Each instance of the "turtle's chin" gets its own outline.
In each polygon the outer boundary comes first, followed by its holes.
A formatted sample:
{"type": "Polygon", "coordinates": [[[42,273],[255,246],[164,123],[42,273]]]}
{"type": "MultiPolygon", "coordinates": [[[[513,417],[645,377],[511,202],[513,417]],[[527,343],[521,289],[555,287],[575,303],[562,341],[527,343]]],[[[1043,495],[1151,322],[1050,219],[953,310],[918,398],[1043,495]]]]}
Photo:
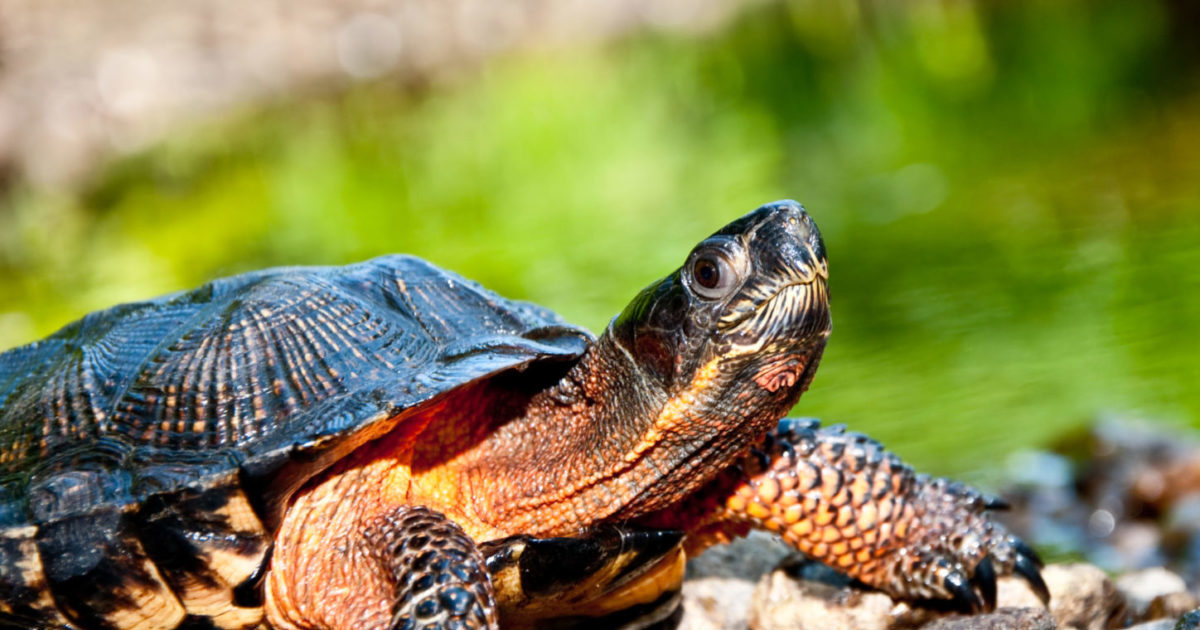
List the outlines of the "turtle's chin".
{"type": "Polygon", "coordinates": [[[808,387],[814,376],[824,348],[825,341],[823,337],[819,341],[788,351],[773,353],[770,359],[761,362],[754,367],[751,379],[757,387],[767,393],[784,399],[782,403],[789,409],[808,387]]]}

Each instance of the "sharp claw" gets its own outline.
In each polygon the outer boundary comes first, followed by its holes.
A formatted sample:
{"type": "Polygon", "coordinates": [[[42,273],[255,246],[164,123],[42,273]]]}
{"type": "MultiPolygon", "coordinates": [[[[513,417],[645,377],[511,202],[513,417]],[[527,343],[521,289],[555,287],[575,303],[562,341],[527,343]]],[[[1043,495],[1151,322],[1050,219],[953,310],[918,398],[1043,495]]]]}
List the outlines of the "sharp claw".
{"type": "Polygon", "coordinates": [[[1001,497],[995,496],[986,496],[984,499],[984,504],[986,509],[995,510],[1011,510],[1011,505],[1001,497]]]}
{"type": "Polygon", "coordinates": [[[942,584],[951,594],[955,603],[958,607],[973,613],[983,611],[984,602],[979,594],[974,589],[968,580],[959,571],[953,571],[947,575],[942,584]]]}
{"type": "Polygon", "coordinates": [[[1044,563],[1038,555],[1035,550],[1030,547],[1022,540],[1013,536],[1009,536],[1009,541],[1015,550],[1018,557],[1022,556],[1026,558],[1030,561],[1039,569],[1044,567],[1044,563]]]}
{"type": "Polygon", "coordinates": [[[1018,550],[1013,568],[1014,572],[1024,578],[1034,592],[1044,605],[1049,605],[1050,593],[1039,571],[1040,562],[1035,555],[1028,555],[1018,550]]]}
{"type": "Polygon", "coordinates": [[[750,451],[753,456],[757,458],[759,463],[763,470],[769,470],[772,462],[770,455],[763,451],[756,448],[751,448],[750,451]]]}
{"type": "Polygon", "coordinates": [[[997,594],[996,575],[992,561],[990,556],[985,556],[976,566],[972,577],[971,582],[978,592],[982,597],[986,611],[994,611],[996,607],[996,598],[997,594]]]}

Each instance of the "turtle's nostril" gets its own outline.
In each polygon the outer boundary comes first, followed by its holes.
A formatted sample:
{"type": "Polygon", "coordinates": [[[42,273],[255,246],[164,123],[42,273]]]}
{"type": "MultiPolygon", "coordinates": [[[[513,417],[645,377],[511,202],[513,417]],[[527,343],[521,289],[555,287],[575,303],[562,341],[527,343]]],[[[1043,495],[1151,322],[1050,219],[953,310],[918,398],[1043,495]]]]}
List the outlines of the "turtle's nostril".
{"type": "Polygon", "coordinates": [[[773,208],[776,216],[793,238],[800,241],[811,241],[812,234],[815,230],[815,225],[801,204],[793,200],[780,200],[767,205],[773,208]]]}

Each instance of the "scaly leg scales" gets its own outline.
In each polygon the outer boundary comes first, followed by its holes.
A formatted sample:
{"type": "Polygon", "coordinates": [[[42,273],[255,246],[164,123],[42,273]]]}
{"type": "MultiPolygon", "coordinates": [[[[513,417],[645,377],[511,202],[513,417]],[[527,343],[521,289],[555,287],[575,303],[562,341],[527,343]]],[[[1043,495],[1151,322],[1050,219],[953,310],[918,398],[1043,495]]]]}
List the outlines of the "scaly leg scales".
{"type": "Polygon", "coordinates": [[[995,608],[995,575],[1016,573],[1024,577],[1043,600],[1049,599],[1038,570],[1040,562],[1030,548],[988,517],[987,509],[998,505],[966,485],[918,474],[875,441],[837,426],[823,429],[812,419],[785,419],[735,466],[722,474],[703,491],[677,508],[653,516],[652,523],[686,528],[689,533],[689,554],[757,528],[774,532],[803,553],[897,598],[953,600],[960,608],[976,611],[995,608]]]}

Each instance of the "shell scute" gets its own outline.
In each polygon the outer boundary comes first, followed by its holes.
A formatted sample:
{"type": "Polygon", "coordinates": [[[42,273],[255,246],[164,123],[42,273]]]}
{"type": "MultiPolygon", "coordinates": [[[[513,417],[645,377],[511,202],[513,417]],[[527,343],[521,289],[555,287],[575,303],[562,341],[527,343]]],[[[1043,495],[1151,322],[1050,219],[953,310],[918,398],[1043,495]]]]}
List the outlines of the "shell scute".
{"type": "Polygon", "coordinates": [[[592,340],[588,332],[568,325],[548,309],[506,300],[467,280],[410,256],[390,256],[340,268],[280,268],[222,279],[193,290],[90,314],[45,340],[0,354],[0,480],[9,499],[0,511],[24,512],[30,522],[52,521],[69,512],[135,503],[155,494],[204,485],[232,470],[241,470],[253,489],[274,489],[266,501],[277,500],[280,488],[270,478],[287,466],[290,488],[310,467],[319,466],[356,445],[355,434],[369,434],[372,426],[470,381],[539,360],[576,360],[592,340]],[[53,494],[59,507],[40,514],[30,513],[28,497],[33,492],[53,494]],[[60,486],[71,486],[70,501],[62,502],[60,486]],[[117,475],[106,481],[83,477],[117,475]]]}

